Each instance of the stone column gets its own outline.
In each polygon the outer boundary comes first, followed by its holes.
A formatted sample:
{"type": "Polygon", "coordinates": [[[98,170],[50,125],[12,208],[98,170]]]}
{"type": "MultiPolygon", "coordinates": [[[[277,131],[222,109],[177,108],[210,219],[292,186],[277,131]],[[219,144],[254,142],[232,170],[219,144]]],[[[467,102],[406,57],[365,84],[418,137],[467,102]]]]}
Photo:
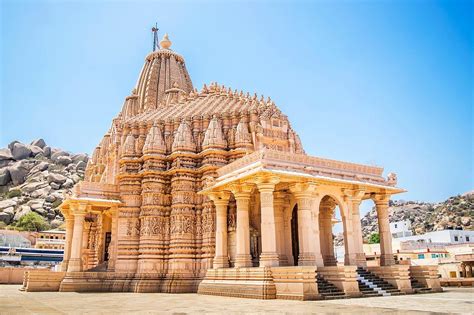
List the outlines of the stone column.
{"type": "Polygon", "coordinates": [[[213,268],[229,268],[228,252],[227,231],[227,211],[229,198],[229,194],[221,193],[219,194],[214,194],[209,196],[214,203],[216,210],[216,223],[215,246],[215,256],[213,260],[213,268]]]}
{"type": "Polygon", "coordinates": [[[348,202],[349,211],[348,215],[351,216],[352,222],[352,230],[354,250],[355,257],[354,258],[354,263],[358,266],[363,267],[367,266],[365,255],[363,248],[362,230],[361,225],[359,206],[365,193],[363,190],[345,190],[344,192],[345,194],[347,204],[348,202]]]}
{"type": "MultiPolygon", "coordinates": [[[[286,230],[284,220],[284,214],[285,206],[287,203],[285,199],[286,198],[286,194],[282,192],[274,192],[274,200],[275,220],[276,238],[277,248],[277,252],[279,259],[279,266],[288,266],[288,260],[286,248],[285,238],[286,230]]],[[[291,239],[291,230],[290,232],[290,241],[291,239]]]]}
{"type": "Polygon", "coordinates": [[[293,266],[294,264],[293,254],[292,250],[292,236],[291,225],[292,211],[293,209],[291,208],[289,203],[287,201],[284,208],[283,207],[284,219],[283,217],[284,223],[284,242],[283,240],[285,253],[288,261],[288,265],[293,266]]]}
{"type": "Polygon", "coordinates": [[[298,265],[303,266],[312,266],[316,264],[314,249],[314,239],[312,223],[312,214],[313,194],[316,188],[316,185],[312,183],[297,183],[289,187],[295,197],[298,205],[298,211],[297,215],[298,223],[299,248],[298,265]]]}
{"type": "Polygon", "coordinates": [[[337,264],[336,259],[334,253],[334,246],[332,229],[333,227],[332,222],[334,211],[336,206],[335,202],[331,199],[325,200],[320,203],[320,209],[319,218],[321,249],[323,257],[324,266],[336,266],[337,264]]]}
{"type": "Polygon", "coordinates": [[[250,192],[235,192],[234,196],[236,200],[237,209],[237,213],[236,242],[236,250],[235,267],[251,267],[252,265],[251,257],[250,252],[250,240],[249,217],[249,210],[250,192]]]}
{"type": "Polygon", "coordinates": [[[115,270],[115,264],[117,253],[117,236],[118,230],[117,232],[118,222],[117,218],[118,214],[118,209],[117,207],[113,207],[108,211],[110,211],[111,219],[111,241],[109,247],[109,259],[108,263],[107,268],[110,272],[115,270]]]}
{"type": "Polygon", "coordinates": [[[82,254],[83,232],[83,228],[87,205],[80,204],[72,206],[72,213],[74,217],[74,223],[73,236],[72,240],[70,257],[67,270],[69,272],[77,272],[82,271],[82,254]]]}
{"type": "Polygon", "coordinates": [[[275,184],[279,181],[276,177],[268,182],[261,182],[257,184],[260,193],[261,213],[261,225],[262,247],[262,252],[260,256],[260,266],[262,267],[279,266],[279,260],[277,250],[277,237],[275,219],[274,199],[273,194],[275,188],[275,184]]]}
{"type": "Polygon", "coordinates": [[[63,261],[61,265],[61,271],[67,271],[69,260],[70,258],[72,241],[74,226],[74,216],[70,215],[65,216],[66,230],[66,240],[65,244],[64,251],[63,261]]]}
{"type": "Polygon", "coordinates": [[[354,236],[353,229],[353,223],[352,216],[351,207],[348,202],[344,202],[340,207],[342,207],[341,209],[343,225],[344,245],[345,249],[344,260],[344,265],[349,266],[356,265],[356,253],[354,236]]]}
{"type": "Polygon", "coordinates": [[[389,195],[376,195],[375,200],[376,208],[378,220],[380,241],[380,251],[381,249],[380,264],[382,266],[386,266],[396,264],[393,257],[392,246],[392,236],[390,231],[389,222],[389,211],[388,213],[389,195]]]}
{"type": "Polygon", "coordinates": [[[320,267],[324,267],[324,263],[322,254],[320,234],[320,229],[319,216],[321,197],[317,196],[312,199],[312,222],[313,232],[314,252],[315,262],[316,266],[320,267]]]}

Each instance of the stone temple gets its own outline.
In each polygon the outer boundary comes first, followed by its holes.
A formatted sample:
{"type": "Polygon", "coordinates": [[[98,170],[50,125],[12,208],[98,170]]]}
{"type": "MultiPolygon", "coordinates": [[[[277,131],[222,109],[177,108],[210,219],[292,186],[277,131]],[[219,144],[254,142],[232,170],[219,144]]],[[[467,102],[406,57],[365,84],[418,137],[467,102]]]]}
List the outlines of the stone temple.
{"type": "Polygon", "coordinates": [[[203,86],[201,90],[194,88],[183,57],[171,49],[171,42],[166,34],[158,49],[147,56],[135,87],[94,152],[86,170],[86,177],[60,207],[66,222],[66,248],[60,272],[32,271],[25,274],[24,290],[155,292],[176,293],[186,292],[251,298],[316,299],[344,296],[378,295],[410,293],[416,288],[412,283],[435,289],[440,288],[435,271],[427,267],[396,264],[392,254],[388,215],[388,206],[391,195],[405,191],[396,187],[396,175],[392,173],[384,179],[382,168],[315,157],[305,154],[301,141],[288,119],[270,99],[231,89],[215,83],[203,86]],[[377,210],[381,244],[381,266],[368,267],[363,250],[359,204],[366,199],[374,200],[377,210]],[[345,249],[344,264],[336,264],[332,230],[336,210],[342,219],[345,249]]]}

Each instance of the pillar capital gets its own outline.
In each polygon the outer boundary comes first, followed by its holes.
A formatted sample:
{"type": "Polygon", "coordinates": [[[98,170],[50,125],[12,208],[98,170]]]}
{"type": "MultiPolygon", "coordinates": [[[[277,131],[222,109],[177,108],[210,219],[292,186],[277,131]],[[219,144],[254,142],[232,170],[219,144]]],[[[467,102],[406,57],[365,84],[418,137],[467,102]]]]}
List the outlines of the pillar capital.
{"type": "Polygon", "coordinates": [[[314,182],[297,182],[299,183],[294,183],[290,185],[289,186],[290,191],[294,194],[296,198],[303,197],[312,197],[315,193],[317,188],[317,184],[314,182]]]}
{"type": "Polygon", "coordinates": [[[208,195],[209,199],[211,199],[217,207],[218,204],[219,205],[227,205],[230,198],[230,192],[226,191],[220,191],[218,192],[213,192],[209,194],[208,195]]]}
{"type": "Polygon", "coordinates": [[[252,184],[248,183],[242,183],[238,184],[233,184],[229,185],[229,189],[233,194],[236,200],[241,199],[250,199],[250,196],[254,186],[252,184]]]}
{"type": "Polygon", "coordinates": [[[363,189],[348,189],[344,188],[343,187],[342,192],[344,199],[344,201],[360,203],[365,194],[365,190],[363,189]]]}
{"type": "Polygon", "coordinates": [[[372,195],[372,199],[378,207],[379,206],[387,206],[388,208],[388,204],[391,196],[390,194],[382,193],[377,193],[372,195]]]}

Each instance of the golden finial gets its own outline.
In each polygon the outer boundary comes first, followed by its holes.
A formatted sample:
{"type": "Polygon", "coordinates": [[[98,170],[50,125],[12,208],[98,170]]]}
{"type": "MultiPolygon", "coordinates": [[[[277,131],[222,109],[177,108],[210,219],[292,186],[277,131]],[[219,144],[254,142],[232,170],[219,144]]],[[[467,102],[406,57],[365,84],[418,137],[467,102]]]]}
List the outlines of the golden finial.
{"type": "Polygon", "coordinates": [[[172,43],[169,39],[168,36],[168,34],[166,33],[163,38],[160,42],[160,44],[161,48],[165,49],[169,49],[171,47],[172,43]]]}

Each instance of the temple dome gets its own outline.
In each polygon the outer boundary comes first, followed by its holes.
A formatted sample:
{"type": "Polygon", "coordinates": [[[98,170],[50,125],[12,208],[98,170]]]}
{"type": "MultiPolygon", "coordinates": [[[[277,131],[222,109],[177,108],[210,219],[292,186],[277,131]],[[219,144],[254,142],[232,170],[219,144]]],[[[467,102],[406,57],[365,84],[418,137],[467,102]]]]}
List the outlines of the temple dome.
{"type": "Polygon", "coordinates": [[[175,52],[170,48],[172,43],[169,39],[167,33],[160,42],[162,48],[149,54],[145,59],[145,63],[140,74],[135,88],[132,94],[131,101],[135,101],[129,106],[124,106],[124,111],[128,117],[157,108],[166,100],[166,92],[171,89],[179,89],[187,93],[191,92],[193,88],[192,82],[186,68],[184,58],[175,52]],[[133,106],[133,109],[128,108],[133,106]]]}

